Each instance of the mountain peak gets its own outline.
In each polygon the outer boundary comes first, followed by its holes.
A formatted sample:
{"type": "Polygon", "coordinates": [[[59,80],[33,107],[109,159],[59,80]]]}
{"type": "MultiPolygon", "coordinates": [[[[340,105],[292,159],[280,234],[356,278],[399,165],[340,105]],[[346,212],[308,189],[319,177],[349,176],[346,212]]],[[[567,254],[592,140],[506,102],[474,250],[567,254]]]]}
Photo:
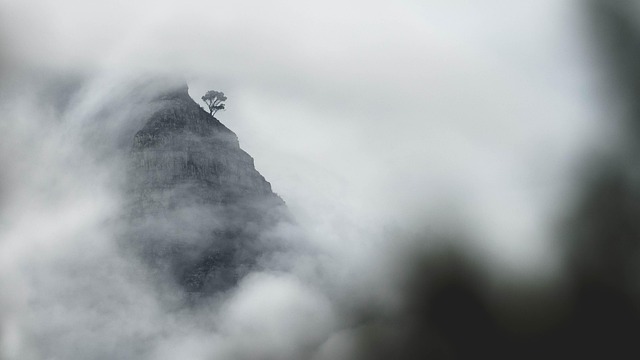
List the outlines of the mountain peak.
{"type": "Polygon", "coordinates": [[[232,285],[252,266],[264,245],[260,243],[261,233],[273,226],[287,213],[283,201],[272,191],[270,183],[255,169],[253,158],[240,148],[237,136],[189,97],[186,83],[162,88],[153,96],[150,105],[153,109],[134,136],[129,157],[130,169],[130,206],[132,218],[132,239],[149,263],[171,272],[177,283],[190,293],[208,293],[220,290],[232,285]],[[182,230],[177,234],[158,231],[163,228],[182,230]]]}

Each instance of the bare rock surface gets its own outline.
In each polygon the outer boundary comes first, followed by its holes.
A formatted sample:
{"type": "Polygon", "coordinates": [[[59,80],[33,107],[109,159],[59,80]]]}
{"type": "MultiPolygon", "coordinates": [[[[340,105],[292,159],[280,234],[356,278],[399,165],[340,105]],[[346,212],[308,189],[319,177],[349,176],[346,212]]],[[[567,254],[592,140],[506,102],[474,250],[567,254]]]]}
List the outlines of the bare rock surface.
{"type": "Polygon", "coordinates": [[[152,109],[140,123],[145,124],[135,134],[129,155],[128,203],[131,216],[129,238],[141,253],[145,261],[161,273],[167,273],[189,293],[206,294],[226,289],[234,284],[256,264],[258,259],[270,246],[263,236],[280,221],[287,217],[284,202],[272,191],[270,183],[255,169],[253,158],[241,149],[236,135],[192,100],[185,84],[158,92],[147,105],[152,109]]]}

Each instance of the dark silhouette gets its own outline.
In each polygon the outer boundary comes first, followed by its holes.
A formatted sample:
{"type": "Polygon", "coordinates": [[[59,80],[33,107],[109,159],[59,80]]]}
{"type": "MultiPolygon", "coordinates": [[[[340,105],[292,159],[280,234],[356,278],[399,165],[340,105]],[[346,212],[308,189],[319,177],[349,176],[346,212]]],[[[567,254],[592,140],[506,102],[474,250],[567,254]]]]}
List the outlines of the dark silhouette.
{"type": "Polygon", "coordinates": [[[207,105],[209,109],[210,115],[214,116],[217,111],[226,109],[224,103],[227,99],[223,92],[220,91],[210,90],[201,98],[207,105]]]}

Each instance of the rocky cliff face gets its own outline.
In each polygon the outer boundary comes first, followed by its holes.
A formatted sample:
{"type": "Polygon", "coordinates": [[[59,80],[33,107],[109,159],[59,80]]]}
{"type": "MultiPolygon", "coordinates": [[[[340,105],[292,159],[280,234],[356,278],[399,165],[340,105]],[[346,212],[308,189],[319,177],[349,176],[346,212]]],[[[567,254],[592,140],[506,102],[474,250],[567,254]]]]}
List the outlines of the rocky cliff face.
{"type": "Polygon", "coordinates": [[[188,292],[197,294],[214,292],[231,286],[245,273],[254,266],[266,247],[261,236],[283,218],[285,211],[284,202],[272,191],[271,186],[255,168],[253,158],[241,149],[236,135],[192,100],[185,85],[161,92],[151,100],[150,108],[154,109],[143,122],[144,126],[134,135],[130,155],[129,205],[131,216],[131,238],[145,260],[154,268],[167,273],[188,292]]]}

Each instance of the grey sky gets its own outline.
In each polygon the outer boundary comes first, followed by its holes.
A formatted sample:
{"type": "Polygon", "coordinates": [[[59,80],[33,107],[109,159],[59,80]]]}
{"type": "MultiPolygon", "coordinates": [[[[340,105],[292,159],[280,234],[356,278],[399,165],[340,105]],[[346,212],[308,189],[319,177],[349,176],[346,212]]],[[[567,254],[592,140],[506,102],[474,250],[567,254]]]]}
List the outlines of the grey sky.
{"type": "Polygon", "coordinates": [[[334,207],[337,199],[353,220],[377,223],[380,217],[391,223],[429,216],[425,211],[444,202],[461,202],[470,227],[499,246],[509,259],[535,259],[527,245],[546,237],[543,217],[562,193],[571,160],[590,137],[599,131],[594,122],[592,71],[578,1],[425,1],[301,1],[231,1],[163,1],[111,2],[89,1],[3,1],[1,10],[6,52],[16,65],[48,68],[54,71],[82,71],[107,76],[154,72],[184,73],[190,81],[192,96],[197,99],[209,88],[223,89],[229,96],[228,109],[218,117],[238,133],[244,148],[255,157],[259,168],[291,205],[302,208],[311,204],[334,207]]]}

